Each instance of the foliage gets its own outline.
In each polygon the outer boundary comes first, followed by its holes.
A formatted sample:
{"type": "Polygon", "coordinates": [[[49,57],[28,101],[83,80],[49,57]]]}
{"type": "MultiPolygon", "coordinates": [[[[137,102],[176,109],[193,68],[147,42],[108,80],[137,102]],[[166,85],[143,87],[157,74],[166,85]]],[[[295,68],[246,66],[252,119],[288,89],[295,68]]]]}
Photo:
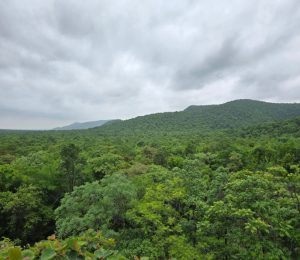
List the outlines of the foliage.
{"type": "Polygon", "coordinates": [[[43,204],[41,192],[35,187],[30,185],[28,186],[22,186],[14,193],[9,191],[0,193],[0,214],[1,223],[6,223],[6,225],[1,227],[0,232],[1,236],[6,236],[12,239],[20,240],[24,243],[30,243],[34,242],[34,239],[42,239],[51,229],[49,230],[52,212],[51,208],[43,204]]]}
{"type": "Polygon", "coordinates": [[[0,242],[0,259],[20,260],[23,259],[30,260],[39,259],[43,260],[58,259],[112,259],[125,260],[126,258],[122,256],[115,250],[113,250],[115,244],[112,239],[106,239],[98,232],[90,230],[81,235],[76,237],[70,237],[65,240],[59,240],[53,235],[49,236],[47,240],[36,243],[34,246],[22,248],[14,245],[12,242],[6,239],[0,242]]]}
{"type": "Polygon", "coordinates": [[[220,106],[191,107],[181,112],[156,114],[121,122],[116,122],[95,129],[76,131],[0,131],[0,236],[7,237],[0,244],[2,258],[47,259],[51,258],[64,259],[100,258],[123,259],[114,250],[131,259],[224,259],[299,259],[300,252],[300,119],[291,117],[299,114],[298,105],[276,105],[250,101],[236,101],[220,106]],[[285,121],[254,124],[275,119],[290,119],[285,121]],[[54,233],[58,238],[50,236],[48,241],[37,242],[54,233]],[[101,234],[90,230],[100,230],[107,240],[101,234]]]}
{"type": "Polygon", "coordinates": [[[62,237],[66,237],[72,235],[77,235],[90,228],[97,230],[101,228],[103,230],[110,230],[117,231],[121,228],[124,228],[126,224],[125,212],[130,208],[136,196],[135,188],[131,182],[126,177],[118,175],[104,177],[101,182],[88,183],[82,186],[76,187],[73,192],[65,195],[61,202],[61,205],[55,210],[57,234],[62,237]]]}

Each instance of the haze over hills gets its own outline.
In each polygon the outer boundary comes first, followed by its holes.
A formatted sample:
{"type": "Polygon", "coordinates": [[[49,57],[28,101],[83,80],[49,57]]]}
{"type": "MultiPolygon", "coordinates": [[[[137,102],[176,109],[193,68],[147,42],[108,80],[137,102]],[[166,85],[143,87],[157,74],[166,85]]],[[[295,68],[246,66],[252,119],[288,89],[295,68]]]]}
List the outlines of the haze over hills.
{"type": "Polygon", "coordinates": [[[117,121],[119,120],[99,120],[97,121],[91,121],[85,122],[79,123],[81,122],[76,122],[66,126],[61,127],[57,127],[52,130],[72,130],[87,129],[101,126],[110,122],[117,121]]]}
{"type": "Polygon", "coordinates": [[[167,131],[174,131],[178,132],[183,131],[202,131],[216,129],[220,129],[244,127],[267,122],[272,122],[278,120],[285,120],[300,116],[300,103],[272,103],[246,99],[227,102],[219,105],[191,106],[180,112],[169,112],[146,115],[123,121],[114,122],[109,125],[105,125],[94,129],[95,131],[119,133],[132,132],[167,131]]]}

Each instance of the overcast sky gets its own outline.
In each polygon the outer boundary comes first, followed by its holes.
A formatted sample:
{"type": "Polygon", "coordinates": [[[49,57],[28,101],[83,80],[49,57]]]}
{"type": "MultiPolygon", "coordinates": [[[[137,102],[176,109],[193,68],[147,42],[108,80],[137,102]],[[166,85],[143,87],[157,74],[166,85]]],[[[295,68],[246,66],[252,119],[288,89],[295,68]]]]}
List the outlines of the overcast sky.
{"type": "Polygon", "coordinates": [[[169,1],[159,0],[72,0],[0,0],[0,128],[44,129],[79,121],[119,118],[123,119],[156,112],[181,110],[190,105],[219,103],[241,98],[247,98],[278,102],[300,102],[300,0],[201,0],[175,0],[169,1]]]}

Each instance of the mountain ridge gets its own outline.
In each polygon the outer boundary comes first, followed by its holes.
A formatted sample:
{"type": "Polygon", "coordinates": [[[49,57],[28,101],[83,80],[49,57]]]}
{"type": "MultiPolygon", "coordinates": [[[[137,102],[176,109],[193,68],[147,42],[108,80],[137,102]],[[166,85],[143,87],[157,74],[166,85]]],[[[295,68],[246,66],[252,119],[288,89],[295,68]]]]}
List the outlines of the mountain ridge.
{"type": "Polygon", "coordinates": [[[117,122],[113,122],[110,124],[94,128],[96,130],[104,133],[111,132],[116,134],[120,132],[129,132],[133,133],[138,132],[145,132],[162,131],[166,132],[170,131],[174,132],[187,131],[199,132],[200,131],[208,131],[214,129],[221,129],[245,127],[266,122],[272,122],[278,120],[290,119],[295,117],[300,116],[300,103],[273,103],[248,99],[240,99],[231,101],[217,105],[193,105],[188,107],[182,111],[170,112],[151,114],[117,122]]]}
{"type": "Polygon", "coordinates": [[[96,127],[99,127],[103,125],[108,124],[114,121],[118,121],[118,119],[113,119],[111,120],[99,120],[95,121],[79,122],[75,122],[71,124],[65,126],[59,127],[54,128],[53,130],[73,130],[88,129],[96,127]]]}

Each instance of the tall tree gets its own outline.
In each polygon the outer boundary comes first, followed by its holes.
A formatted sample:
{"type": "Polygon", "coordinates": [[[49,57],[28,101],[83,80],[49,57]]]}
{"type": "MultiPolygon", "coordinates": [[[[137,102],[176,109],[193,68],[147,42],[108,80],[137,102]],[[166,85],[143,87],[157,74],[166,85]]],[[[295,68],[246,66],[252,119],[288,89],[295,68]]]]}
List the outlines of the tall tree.
{"type": "Polygon", "coordinates": [[[79,172],[78,173],[78,168],[77,166],[80,160],[79,155],[80,150],[79,147],[74,144],[68,144],[63,146],[60,153],[61,157],[61,168],[64,173],[67,183],[67,189],[68,191],[72,191],[75,185],[77,184],[79,172]]]}

